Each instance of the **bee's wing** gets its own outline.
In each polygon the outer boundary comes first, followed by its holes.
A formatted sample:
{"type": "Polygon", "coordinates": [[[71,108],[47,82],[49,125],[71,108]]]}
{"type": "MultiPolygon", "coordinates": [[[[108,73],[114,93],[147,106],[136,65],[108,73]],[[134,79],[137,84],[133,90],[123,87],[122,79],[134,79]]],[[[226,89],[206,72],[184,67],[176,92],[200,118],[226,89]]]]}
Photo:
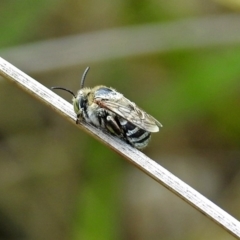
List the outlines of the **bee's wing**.
{"type": "Polygon", "coordinates": [[[159,127],[162,127],[161,123],[159,122],[154,118],[139,108],[132,102],[123,96],[122,94],[115,92],[116,93],[114,99],[110,98],[109,99],[105,98],[104,99],[100,98],[95,98],[95,102],[100,106],[109,110],[119,115],[128,121],[132,123],[138,127],[149,132],[157,132],[159,131],[159,127]],[[119,94],[119,96],[116,95],[119,94]]]}

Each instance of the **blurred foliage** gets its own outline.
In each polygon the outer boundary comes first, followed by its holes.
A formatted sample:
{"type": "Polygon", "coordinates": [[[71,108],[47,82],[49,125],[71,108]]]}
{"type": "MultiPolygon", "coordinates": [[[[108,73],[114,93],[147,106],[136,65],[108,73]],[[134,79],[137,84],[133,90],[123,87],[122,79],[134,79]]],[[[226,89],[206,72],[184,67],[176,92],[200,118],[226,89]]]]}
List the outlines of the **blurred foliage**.
{"type": "Polygon", "coordinates": [[[24,43],[28,41],[34,40],[33,37],[35,33],[39,31],[39,25],[44,18],[50,14],[52,9],[57,1],[55,0],[48,1],[46,0],[41,0],[34,2],[27,0],[17,1],[13,0],[5,1],[1,0],[1,7],[0,12],[1,20],[0,24],[1,32],[1,36],[0,47],[10,47],[8,46],[24,43]]]}
{"type": "MultiPolygon", "coordinates": [[[[85,239],[89,240],[124,239],[234,239],[230,235],[208,220],[143,174],[137,171],[114,153],[68,123],[45,106],[7,82],[1,80],[0,94],[2,99],[0,103],[1,114],[0,123],[0,220],[2,227],[0,231],[0,239],[85,239]]],[[[109,62],[94,63],[88,77],[87,86],[102,84],[114,87],[162,122],[164,126],[162,132],[154,135],[149,147],[143,152],[153,157],[168,169],[231,213],[236,217],[240,217],[239,158],[240,126],[239,103],[240,47],[236,46],[222,47],[216,46],[210,49],[182,50],[129,59],[120,59],[109,62]]],[[[191,17],[225,13],[231,11],[216,3],[196,0],[172,1],[119,1],[109,1],[50,0],[28,1],[1,0],[0,19],[1,32],[0,49],[52,38],[117,27],[175,20],[191,17]]],[[[70,69],[63,69],[59,72],[43,73],[33,76],[46,86],[61,85],[71,89],[79,89],[79,77],[86,66],[74,67],[70,69]]],[[[61,92],[60,94],[70,101],[70,95],[61,92]]]]}

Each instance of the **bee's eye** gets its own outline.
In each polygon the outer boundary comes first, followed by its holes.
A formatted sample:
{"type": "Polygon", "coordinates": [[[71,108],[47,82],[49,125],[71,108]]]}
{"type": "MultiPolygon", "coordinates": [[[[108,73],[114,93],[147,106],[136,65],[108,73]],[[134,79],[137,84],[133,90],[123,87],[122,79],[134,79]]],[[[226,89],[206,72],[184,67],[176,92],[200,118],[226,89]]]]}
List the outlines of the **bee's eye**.
{"type": "Polygon", "coordinates": [[[73,101],[73,105],[75,113],[78,113],[79,111],[79,105],[77,100],[75,98],[73,101]]]}
{"type": "Polygon", "coordinates": [[[79,101],[79,107],[85,110],[86,110],[87,106],[87,99],[83,98],[82,97],[79,101]]]}

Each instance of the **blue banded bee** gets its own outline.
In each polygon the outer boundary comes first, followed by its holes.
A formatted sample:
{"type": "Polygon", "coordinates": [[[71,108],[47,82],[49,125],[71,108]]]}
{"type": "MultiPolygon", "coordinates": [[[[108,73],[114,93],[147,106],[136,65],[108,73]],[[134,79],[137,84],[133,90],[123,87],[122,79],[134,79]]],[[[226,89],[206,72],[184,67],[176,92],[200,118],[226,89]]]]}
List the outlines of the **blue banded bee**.
{"type": "Polygon", "coordinates": [[[83,75],[81,81],[80,89],[76,95],[70,90],[60,87],[52,87],[52,89],[58,89],[66,91],[73,95],[73,104],[74,110],[77,115],[76,124],[83,120],[95,126],[106,130],[122,139],[136,148],[141,149],[147,146],[150,140],[151,134],[153,132],[158,132],[160,127],[162,127],[161,123],[138,107],[132,102],[123,96],[123,95],[112,88],[100,85],[93,88],[84,87],[85,78],[89,68],[88,66],[83,75]]]}

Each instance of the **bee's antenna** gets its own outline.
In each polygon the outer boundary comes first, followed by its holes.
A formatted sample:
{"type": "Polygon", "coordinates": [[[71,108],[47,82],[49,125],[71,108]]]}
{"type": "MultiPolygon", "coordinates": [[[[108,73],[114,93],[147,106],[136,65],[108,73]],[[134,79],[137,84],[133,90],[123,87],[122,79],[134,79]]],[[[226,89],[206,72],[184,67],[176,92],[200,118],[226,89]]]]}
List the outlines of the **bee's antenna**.
{"type": "Polygon", "coordinates": [[[68,92],[76,98],[75,94],[70,90],[67,89],[62,87],[59,87],[55,86],[57,87],[51,87],[51,89],[58,89],[63,90],[68,92]]]}
{"type": "Polygon", "coordinates": [[[87,67],[84,72],[82,76],[80,87],[82,89],[84,86],[85,79],[88,72],[90,68],[91,67],[87,67]]]}

